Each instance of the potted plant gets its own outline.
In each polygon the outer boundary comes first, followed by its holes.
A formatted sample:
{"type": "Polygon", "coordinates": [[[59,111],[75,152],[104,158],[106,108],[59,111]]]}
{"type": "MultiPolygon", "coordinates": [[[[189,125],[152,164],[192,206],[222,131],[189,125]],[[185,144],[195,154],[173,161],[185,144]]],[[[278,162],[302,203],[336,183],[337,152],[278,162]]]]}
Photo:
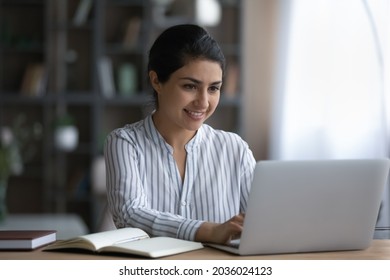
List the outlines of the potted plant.
{"type": "Polygon", "coordinates": [[[79,134],[78,129],[75,123],[75,119],[69,114],[65,114],[56,119],[54,126],[54,141],[55,145],[59,150],[68,152],[73,150],[77,147],[78,143],[79,134]]]}
{"type": "Polygon", "coordinates": [[[0,129],[0,221],[4,220],[7,214],[6,199],[8,180],[11,175],[20,175],[23,171],[24,163],[31,159],[36,154],[36,141],[42,136],[42,125],[37,122],[30,126],[26,124],[27,119],[25,115],[21,114],[15,118],[12,126],[1,126],[0,129]]]}

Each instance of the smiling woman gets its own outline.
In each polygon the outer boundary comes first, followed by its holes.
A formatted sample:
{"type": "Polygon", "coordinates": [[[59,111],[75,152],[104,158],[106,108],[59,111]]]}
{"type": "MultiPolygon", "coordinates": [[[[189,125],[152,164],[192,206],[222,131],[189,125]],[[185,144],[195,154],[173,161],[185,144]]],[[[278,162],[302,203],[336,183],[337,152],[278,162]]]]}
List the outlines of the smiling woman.
{"type": "Polygon", "coordinates": [[[246,143],[236,134],[214,129],[204,123],[214,112],[218,105],[225,67],[225,59],[217,42],[201,27],[194,25],[178,25],[167,29],[157,39],[150,50],[148,67],[149,77],[155,96],[156,110],[143,120],[115,130],[107,137],[105,145],[105,157],[107,169],[107,179],[108,201],[116,227],[138,227],[153,236],[167,236],[184,239],[206,242],[225,243],[240,235],[242,228],[255,161],[251,151],[246,143]]]}

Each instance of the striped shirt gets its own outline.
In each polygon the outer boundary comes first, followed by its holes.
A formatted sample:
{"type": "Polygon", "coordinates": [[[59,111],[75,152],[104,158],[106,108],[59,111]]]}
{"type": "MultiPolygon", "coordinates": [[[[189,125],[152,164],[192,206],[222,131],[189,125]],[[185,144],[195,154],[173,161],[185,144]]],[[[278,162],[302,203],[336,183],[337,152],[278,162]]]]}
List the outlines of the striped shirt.
{"type": "Polygon", "coordinates": [[[187,154],[184,180],[182,180],[173,155],[173,148],[167,144],[155,127],[151,115],[143,120],[112,131],[107,137],[104,149],[107,175],[107,186],[108,202],[117,228],[128,227],[137,227],[143,229],[152,236],[167,236],[189,240],[194,240],[196,232],[202,222],[206,221],[219,223],[224,222],[240,212],[245,212],[255,164],[255,159],[247,144],[237,134],[214,129],[205,124],[200,127],[195,135],[185,146],[187,154]]]}

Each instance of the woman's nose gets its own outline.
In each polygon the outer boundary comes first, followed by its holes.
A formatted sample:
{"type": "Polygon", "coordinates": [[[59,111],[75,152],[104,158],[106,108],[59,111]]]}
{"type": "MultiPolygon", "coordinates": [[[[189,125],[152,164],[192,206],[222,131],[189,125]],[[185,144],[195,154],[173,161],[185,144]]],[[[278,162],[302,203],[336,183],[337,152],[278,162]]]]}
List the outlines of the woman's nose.
{"type": "Polygon", "coordinates": [[[198,107],[202,107],[203,108],[208,106],[208,95],[207,90],[200,90],[197,95],[196,98],[195,103],[198,107]]]}

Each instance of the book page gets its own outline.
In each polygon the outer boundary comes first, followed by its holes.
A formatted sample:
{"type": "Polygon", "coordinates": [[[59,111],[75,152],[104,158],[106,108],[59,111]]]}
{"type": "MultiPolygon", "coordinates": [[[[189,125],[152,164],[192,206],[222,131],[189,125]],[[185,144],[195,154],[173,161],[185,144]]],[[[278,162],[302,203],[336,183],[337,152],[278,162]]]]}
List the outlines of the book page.
{"type": "Polygon", "coordinates": [[[98,249],[105,246],[118,244],[126,242],[131,242],[137,240],[141,238],[149,238],[149,236],[142,230],[138,228],[122,228],[120,229],[90,234],[82,236],[82,238],[87,240],[94,244],[96,249],[98,249]]]}
{"type": "Polygon", "coordinates": [[[60,241],[48,246],[46,249],[49,250],[61,249],[72,248],[80,248],[95,251],[102,247],[111,245],[120,244],[125,242],[129,242],[150,237],[143,230],[136,228],[123,228],[114,230],[95,233],[85,235],[74,238],[68,240],[60,241]]]}
{"type": "Polygon", "coordinates": [[[123,253],[132,254],[154,258],[156,258],[186,252],[203,248],[202,243],[190,241],[167,237],[152,237],[154,238],[141,239],[137,241],[118,244],[101,248],[100,252],[123,253]]]}

